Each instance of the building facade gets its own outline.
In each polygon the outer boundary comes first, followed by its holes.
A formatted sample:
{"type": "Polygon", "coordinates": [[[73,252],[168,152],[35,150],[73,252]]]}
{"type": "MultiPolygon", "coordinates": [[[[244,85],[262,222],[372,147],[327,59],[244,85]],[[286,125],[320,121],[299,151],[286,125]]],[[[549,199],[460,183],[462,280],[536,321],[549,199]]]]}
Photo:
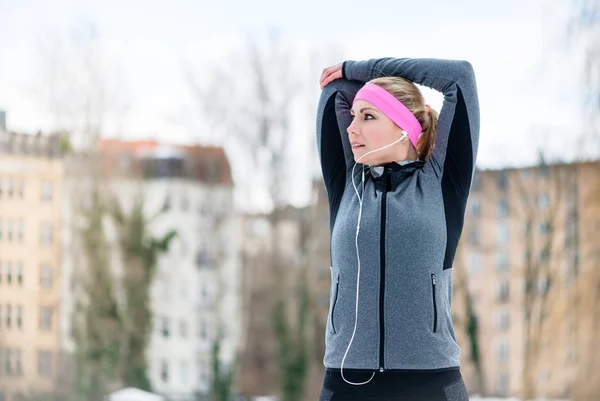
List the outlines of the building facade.
{"type": "Polygon", "coordinates": [[[61,259],[62,254],[61,237],[61,201],[63,194],[64,169],[60,155],[60,138],[18,134],[0,130],[0,348],[0,401],[11,401],[33,389],[40,392],[53,392],[55,387],[60,355],[59,333],[60,329],[61,259]]]}
{"type": "Polygon", "coordinates": [[[233,186],[229,164],[222,149],[197,146],[176,147],[147,142],[102,141],[101,149],[107,156],[111,186],[125,209],[131,208],[133,200],[139,195],[143,196],[147,216],[153,215],[166,206],[166,212],[152,222],[151,229],[154,236],[159,237],[174,229],[177,234],[167,253],[159,258],[157,275],[151,291],[152,305],[155,323],[148,351],[149,374],[154,390],[175,400],[192,400],[198,394],[207,394],[211,386],[213,345],[217,336],[221,339],[221,360],[226,369],[231,368],[239,347],[241,323],[241,273],[239,220],[233,207],[233,186]]]}
{"type": "MultiPolygon", "coordinates": [[[[592,211],[594,189],[600,188],[600,163],[576,163],[578,164],[543,165],[529,168],[478,171],[474,179],[467,208],[465,225],[455,263],[455,276],[463,272],[478,324],[478,343],[485,390],[488,394],[503,396],[521,396],[528,386],[534,394],[553,398],[566,398],[570,396],[580,368],[581,356],[577,344],[577,318],[574,311],[576,289],[582,272],[598,268],[599,214],[592,211]]],[[[478,375],[474,368],[469,338],[466,334],[465,294],[460,284],[455,286],[453,307],[458,327],[459,341],[463,349],[462,362],[468,389],[479,390],[478,375]]]]}

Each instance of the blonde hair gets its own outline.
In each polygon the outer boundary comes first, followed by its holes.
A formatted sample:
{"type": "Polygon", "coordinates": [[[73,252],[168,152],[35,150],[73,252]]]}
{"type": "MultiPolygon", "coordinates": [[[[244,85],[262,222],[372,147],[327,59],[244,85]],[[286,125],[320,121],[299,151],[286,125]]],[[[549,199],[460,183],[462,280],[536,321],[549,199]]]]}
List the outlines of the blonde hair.
{"type": "Polygon", "coordinates": [[[382,77],[373,79],[370,82],[383,88],[397,98],[402,104],[408,108],[417,119],[421,125],[423,133],[418,140],[416,149],[418,158],[423,161],[427,161],[430,157],[435,146],[436,130],[439,116],[437,111],[431,108],[428,114],[424,97],[421,92],[413,82],[399,77],[382,77]]]}

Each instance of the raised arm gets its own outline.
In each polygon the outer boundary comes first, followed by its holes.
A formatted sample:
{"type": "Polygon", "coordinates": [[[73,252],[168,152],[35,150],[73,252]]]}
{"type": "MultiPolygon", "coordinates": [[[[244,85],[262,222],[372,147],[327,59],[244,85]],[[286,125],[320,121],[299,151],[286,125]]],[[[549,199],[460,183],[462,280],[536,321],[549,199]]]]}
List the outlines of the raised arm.
{"type": "Polygon", "coordinates": [[[435,148],[430,161],[434,170],[441,175],[449,175],[454,184],[460,187],[469,187],[474,169],[478,145],[480,121],[478,96],[475,77],[471,64],[466,61],[435,59],[428,58],[420,59],[404,59],[383,58],[363,61],[344,61],[342,68],[343,78],[365,82],[374,78],[384,76],[398,76],[439,91],[444,95],[444,101],[438,122],[435,148]]]}
{"type": "Polygon", "coordinates": [[[352,82],[342,79],[338,79],[325,87],[322,91],[318,106],[316,122],[317,143],[320,162],[324,181],[330,204],[330,215],[332,228],[345,186],[346,179],[350,174],[350,170],[354,164],[354,159],[348,136],[347,129],[351,122],[350,107],[355,95],[361,86],[361,82],[352,82]]]}

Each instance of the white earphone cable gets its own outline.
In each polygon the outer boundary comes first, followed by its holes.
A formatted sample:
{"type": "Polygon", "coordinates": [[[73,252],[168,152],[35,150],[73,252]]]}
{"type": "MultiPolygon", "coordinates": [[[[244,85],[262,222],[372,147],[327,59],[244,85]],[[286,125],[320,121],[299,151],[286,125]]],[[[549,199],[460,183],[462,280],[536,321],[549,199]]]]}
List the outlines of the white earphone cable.
{"type": "Polygon", "coordinates": [[[368,152],[361,156],[356,162],[352,170],[352,181],[355,192],[359,201],[359,211],[356,232],[355,239],[355,243],[357,255],[358,266],[357,275],[356,292],[355,315],[355,320],[353,333],[341,363],[341,375],[343,380],[347,383],[353,385],[363,385],[368,383],[376,376],[374,371],[371,378],[364,382],[356,383],[347,380],[344,376],[343,369],[344,363],[354,339],[357,328],[358,318],[359,293],[360,277],[361,268],[358,244],[358,238],[360,230],[360,225],[362,214],[362,210],[365,184],[364,175],[364,163],[362,167],[362,190],[360,195],[354,181],[354,170],[359,161],[366,156],[377,151],[383,150],[394,145],[399,142],[403,141],[407,136],[407,132],[403,130],[402,135],[399,139],[388,145],[368,152]]]}

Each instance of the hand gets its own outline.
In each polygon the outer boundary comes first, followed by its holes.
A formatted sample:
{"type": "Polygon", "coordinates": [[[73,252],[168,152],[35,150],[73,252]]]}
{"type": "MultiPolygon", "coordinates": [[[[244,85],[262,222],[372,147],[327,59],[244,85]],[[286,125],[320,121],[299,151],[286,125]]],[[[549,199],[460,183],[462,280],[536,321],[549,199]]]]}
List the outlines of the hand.
{"type": "Polygon", "coordinates": [[[321,76],[320,81],[320,88],[322,89],[332,81],[336,79],[342,78],[342,67],[343,63],[340,63],[333,66],[324,69],[321,76]]]}

